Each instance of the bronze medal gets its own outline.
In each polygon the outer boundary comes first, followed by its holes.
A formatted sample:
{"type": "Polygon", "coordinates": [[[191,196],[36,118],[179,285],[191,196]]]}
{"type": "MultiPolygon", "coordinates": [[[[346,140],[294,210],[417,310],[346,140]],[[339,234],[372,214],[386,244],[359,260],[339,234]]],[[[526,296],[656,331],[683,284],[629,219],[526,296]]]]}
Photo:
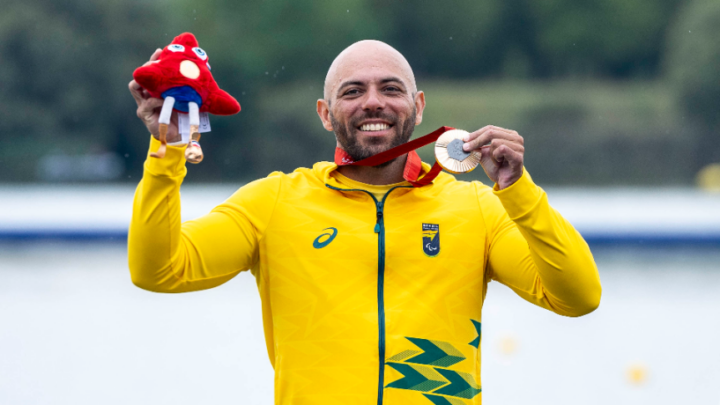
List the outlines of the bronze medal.
{"type": "Polygon", "coordinates": [[[464,152],[463,147],[464,142],[463,139],[468,133],[467,131],[456,129],[447,131],[440,136],[436,142],[435,147],[435,154],[438,164],[445,170],[451,173],[458,174],[470,172],[476,168],[480,162],[481,156],[479,151],[464,152]]]}

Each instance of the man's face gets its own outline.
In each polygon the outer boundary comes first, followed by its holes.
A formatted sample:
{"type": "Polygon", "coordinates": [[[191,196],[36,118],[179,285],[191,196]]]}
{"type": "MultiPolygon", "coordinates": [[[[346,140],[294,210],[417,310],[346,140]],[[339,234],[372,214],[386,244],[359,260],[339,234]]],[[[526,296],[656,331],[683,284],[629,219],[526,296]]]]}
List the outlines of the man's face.
{"type": "Polygon", "coordinates": [[[400,64],[389,55],[385,58],[381,55],[376,54],[371,56],[365,55],[359,59],[352,55],[348,57],[349,61],[338,66],[326,97],[327,101],[320,100],[319,113],[327,130],[331,130],[335,133],[339,146],[343,149],[356,161],[363,159],[407,142],[412,135],[415,125],[421,121],[424,96],[421,92],[414,91],[414,84],[400,64]],[[327,111],[325,115],[321,112],[323,104],[327,111]]]}
{"type": "MultiPolygon", "coordinates": [[[[342,123],[336,119],[331,109],[330,116],[333,130],[340,145],[356,162],[407,142],[412,135],[415,125],[416,108],[413,103],[412,111],[408,117],[403,118],[398,115],[382,111],[367,111],[357,116],[351,117],[342,123]]],[[[389,164],[392,160],[379,165],[384,166],[389,164]]]]}

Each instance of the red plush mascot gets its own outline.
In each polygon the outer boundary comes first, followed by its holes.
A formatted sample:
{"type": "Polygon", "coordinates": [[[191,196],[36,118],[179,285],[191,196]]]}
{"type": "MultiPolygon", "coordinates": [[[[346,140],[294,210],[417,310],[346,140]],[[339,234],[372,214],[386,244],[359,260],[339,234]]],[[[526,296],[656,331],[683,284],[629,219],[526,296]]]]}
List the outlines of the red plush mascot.
{"type": "Polygon", "coordinates": [[[198,163],[204,158],[198,142],[200,137],[199,128],[199,112],[206,112],[217,115],[230,115],[238,113],[241,108],[237,100],[219,88],[210,71],[207,53],[199,47],[195,36],[191,33],[183,33],[175,38],[170,45],[164,48],[158,59],[151,64],[136,69],[133,74],[134,79],[154,97],[163,98],[164,102],[159,119],[159,137],[161,145],[157,152],[151,153],[151,157],[160,158],[164,157],[166,150],[166,136],[173,108],[189,115],[191,140],[186,149],[186,159],[192,163],[198,163]]]}

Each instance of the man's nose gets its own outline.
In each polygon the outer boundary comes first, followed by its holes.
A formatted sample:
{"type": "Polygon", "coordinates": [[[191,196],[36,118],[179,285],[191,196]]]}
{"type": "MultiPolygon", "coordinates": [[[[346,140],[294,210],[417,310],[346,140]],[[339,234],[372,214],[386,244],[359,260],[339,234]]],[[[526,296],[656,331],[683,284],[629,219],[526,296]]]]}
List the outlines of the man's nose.
{"type": "Polygon", "coordinates": [[[385,105],[384,99],[381,93],[376,89],[371,88],[367,92],[362,105],[363,110],[370,110],[375,111],[384,109],[385,105]]]}

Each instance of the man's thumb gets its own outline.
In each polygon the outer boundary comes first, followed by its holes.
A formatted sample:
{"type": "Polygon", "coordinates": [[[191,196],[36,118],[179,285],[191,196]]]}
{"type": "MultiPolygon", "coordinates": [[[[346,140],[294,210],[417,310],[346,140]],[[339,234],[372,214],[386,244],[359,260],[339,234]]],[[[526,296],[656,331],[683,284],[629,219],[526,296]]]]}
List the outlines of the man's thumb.
{"type": "Polygon", "coordinates": [[[164,101],[162,99],[156,98],[150,98],[146,100],[147,104],[147,108],[150,110],[153,110],[157,108],[162,107],[164,101]]]}

